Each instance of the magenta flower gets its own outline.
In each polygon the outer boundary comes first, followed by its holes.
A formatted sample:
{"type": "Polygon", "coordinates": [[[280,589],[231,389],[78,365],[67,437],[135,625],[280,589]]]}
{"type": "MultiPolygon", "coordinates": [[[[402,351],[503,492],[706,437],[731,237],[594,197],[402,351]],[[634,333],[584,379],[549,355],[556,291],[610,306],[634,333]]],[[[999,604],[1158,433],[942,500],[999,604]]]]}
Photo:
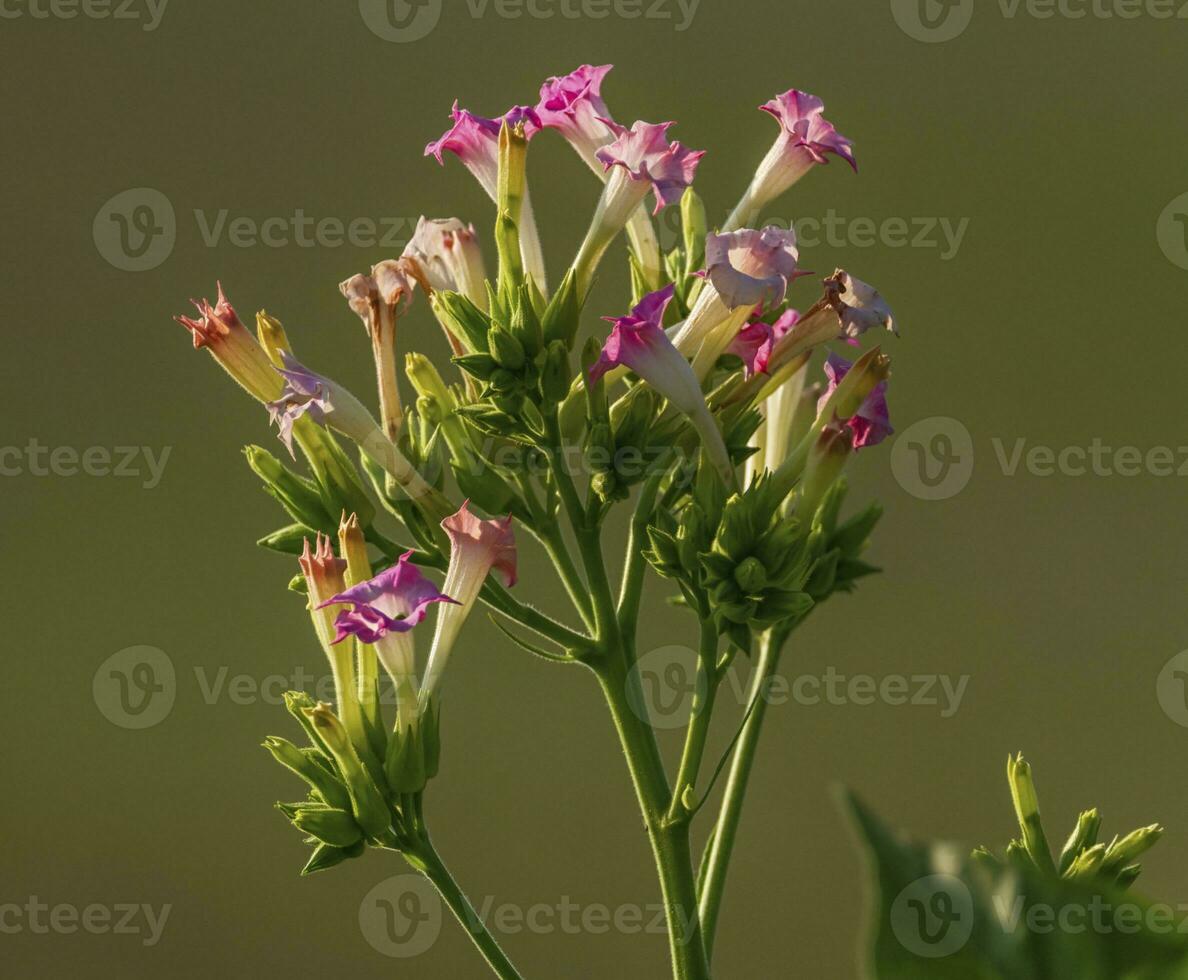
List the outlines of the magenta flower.
{"type": "Polygon", "coordinates": [[[455,514],[443,520],[441,524],[451,541],[451,559],[442,590],[454,598],[438,617],[421,696],[422,706],[434,694],[463,624],[470,613],[489,574],[493,574],[506,587],[512,587],[517,579],[517,555],[510,515],[501,520],[482,520],[470,513],[467,500],[455,514]]]}
{"type": "Polygon", "coordinates": [[[794,230],[770,226],[758,231],[748,229],[722,234],[708,234],[706,242],[706,275],[728,308],[732,310],[741,306],[754,307],[761,304],[773,306],[782,302],[789,284],[798,275],[797,266],[799,254],[794,230]]]}
{"type": "Polygon", "coordinates": [[[614,325],[598,360],[591,368],[589,374],[591,383],[597,383],[607,372],[616,367],[625,367],[638,375],[682,412],[692,415],[704,408],[704,396],[688,362],[675,348],[663,328],[664,313],[674,296],[675,286],[671,284],[663,289],[645,296],[629,315],[622,317],[603,317],[614,325]]]}
{"type": "Polygon", "coordinates": [[[567,75],[551,77],[542,85],[536,111],[542,127],[558,130],[581,157],[593,166],[597,166],[595,155],[598,149],[612,139],[613,133],[605,121],[612,118],[600,92],[602,82],[613,66],[605,65],[597,67],[584,65],[567,75]]]}
{"type": "Polygon", "coordinates": [[[828,163],[828,154],[833,154],[843,159],[857,170],[851,141],[841,135],[823,115],[824,105],[820,99],[807,93],[793,89],[777,96],[759,108],[779,121],[781,129],[779,136],[758,168],[746,193],[724,226],[724,230],[733,230],[755,221],[766,205],[789,189],[815,166],[828,163]]]}
{"type": "Polygon", "coordinates": [[[528,140],[541,129],[541,120],[534,109],[520,106],[513,107],[502,118],[492,119],[478,116],[459,107],[456,100],[452,110],[453,125],[441,138],[426,145],[425,156],[433,155],[440,164],[444,164],[444,152],[452,152],[469,169],[493,200],[497,199],[499,133],[505,120],[511,125],[523,123],[528,140]]]}
{"type": "MultiPolygon", "coordinates": [[[[888,381],[882,381],[873,390],[856,414],[846,423],[853,433],[853,447],[857,449],[878,444],[894,431],[890,423],[886,396],[888,381]]],[[[823,368],[829,380],[828,387],[818,403],[818,411],[823,410],[832,394],[854,364],[831,352],[823,368]]]]}
{"type": "Polygon", "coordinates": [[[180,315],[173,318],[191,332],[195,349],[206,348],[235,381],[261,402],[267,402],[277,397],[281,386],[267,354],[241,321],[225,294],[222,285],[217,283],[217,302],[213,305],[207,300],[191,300],[198,314],[198,319],[180,315]]]}
{"type": "Polygon", "coordinates": [[[728,486],[733,486],[733,467],[718,425],[708,407],[693,368],[668,337],[663,325],[664,314],[674,295],[675,286],[671,284],[663,289],[646,295],[626,317],[603,317],[614,325],[597,362],[589,370],[590,383],[595,383],[613,368],[624,367],[634,372],[678,410],[687,416],[698,432],[708,455],[728,486]]]}
{"type": "Polygon", "coordinates": [[[727,349],[727,353],[733,354],[743,360],[747,376],[768,372],[768,367],[775,344],[799,322],[800,312],[790,308],[772,324],[762,321],[754,321],[741,329],[727,349]]]}
{"type": "Polygon", "coordinates": [[[669,143],[666,133],[673,123],[650,124],[638,121],[628,130],[609,119],[601,120],[617,135],[615,140],[596,151],[596,156],[608,172],[614,167],[620,167],[632,181],[650,183],[656,199],[653,215],[668,205],[678,203],[686,190],[692,183],[699,163],[705,152],[689,150],[678,141],[669,143]]]}
{"type": "Polygon", "coordinates": [[[336,636],[333,642],[338,643],[350,636],[356,637],[363,643],[376,644],[389,634],[407,632],[424,620],[432,603],[455,601],[440,591],[410,560],[413,552],[409,551],[399,558],[397,563],[369,580],[358,584],[320,603],[318,608],[340,604],[349,604],[352,608],[340,612],[335,620],[336,636]]]}

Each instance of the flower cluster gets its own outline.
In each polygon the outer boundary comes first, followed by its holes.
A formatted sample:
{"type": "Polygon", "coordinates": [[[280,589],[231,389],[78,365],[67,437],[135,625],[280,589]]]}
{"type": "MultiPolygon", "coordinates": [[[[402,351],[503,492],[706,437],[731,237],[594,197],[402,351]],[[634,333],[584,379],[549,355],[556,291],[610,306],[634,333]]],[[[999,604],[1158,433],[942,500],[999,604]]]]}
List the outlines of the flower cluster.
{"type": "MultiPolygon", "coordinates": [[[[711,692],[734,657],[758,640],[777,645],[817,606],[874,571],[861,557],[881,511],[875,506],[843,518],[847,461],[889,436],[889,358],[867,338],[897,325],[877,290],[841,269],[795,297],[806,272],[795,232],[760,223],[765,207],[834,155],[854,164],[852,145],[825,117],[820,99],[791,89],[761,107],[779,122],[780,133],[724,225],[711,227],[694,183],[708,155],[671,138],[672,122],[618,121],[601,94],[611,66],[586,66],[543,83],[537,103],[485,117],[453,104],[450,128],[424,151],[440,163],[456,157],[491,198],[494,262],[485,257],[479,221],[422,217],[405,251],[343,281],[338,289],[369,339],[377,389],[372,405],[298,358],[280,321],[261,312],[253,338],[222,291],[181,323],[265,408],[290,456],[309,465],[304,474],[254,445],[247,461],[293,522],[262,538],[262,546],[298,559],[301,574],[290,586],[302,594],[335,681],[335,705],[291,693],[288,706],[309,739],[304,748],[274,737],[265,746],[308,786],[308,799],[280,807],[315,847],[306,872],[328,868],[371,847],[398,849],[451,900],[459,895],[432,848],[425,827],[422,792],[441,764],[440,706],[445,675],[467,641],[464,626],[480,602],[513,643],[549,661],[586,664],[597,674],[619,720],[648,566],[679,590],[678,600],[698,621],[702,642],[700,670],[711,692]],[[593,174],[590,223],[575,255],[550,277],[529,191],[532,144],[561,134],[593,174]],[[571,613],[553,616],[518,598],[514,521],[543,547],[572,603],[571,613]],[[609,512],[636,496],[622,581],[613,595],[602,548],[609,512]],[[405,322],[425,309],[442,329],[453,356],[441,369],[408,345],[405,322]],[[597,280],[620,235],[625,237],[631,297],[606,301],[597,280]],[[663,208],[679,208],[682,233],[674,248],[662,248],[653,221],[663,208]],[[380,687],[395,691],[395,718],[384,718],[380,687]]],[[[641,797],[650,825],[674,834],[693,820],[707,715],[695,719],[677,782],[666,798],[641,797]]],[[[699,934],[695,896],[673,893],[669,921],[678,976],[708,976],[708,946],[699,934]]],[[[619,725],[637,773],[659,757],[639,758],[639,738],[619,725]]],[[[480,927],[473,936],[491,964],[504,963],[497,945],[480,927]]],[[[659,848],[662,865],[689,847],[659,848]]],[[[711,892],[720,872],[710,860],[705,881],[711,892]]],[[[659,772],[647,786],[668,784],[659,772]]]]}

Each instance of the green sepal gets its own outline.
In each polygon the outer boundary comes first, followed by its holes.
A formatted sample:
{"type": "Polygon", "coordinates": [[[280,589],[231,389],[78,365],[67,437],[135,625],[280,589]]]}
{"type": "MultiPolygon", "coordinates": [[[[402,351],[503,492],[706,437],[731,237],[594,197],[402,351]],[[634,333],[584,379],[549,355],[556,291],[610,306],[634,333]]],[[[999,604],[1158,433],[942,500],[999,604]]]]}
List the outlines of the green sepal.
{"type": "Polygon", "coordinates": [[[541,319],[543,342],[547,343],[554,340],[562,340],[568,349],[572,348],[578,328],[583,301],[578,295],[576,275],[572,267],[566,274],[545,310],[541,319]]]}
{"type": "Polygon", "coordinates": [[[276,761],[294,773],[307,783],[310,787],[327,805],[344,810],[350,808],[350,796],[345,785],[294,744],[282,738],[270,736],[262,743],[276,761]]]}
{"type": "Polygon", "coordinates": [[[284,804],[277,802],[276,807],[283,812],[298,829],[324,843],[339,848],[345,848],[363,841],[364,835],[352,814],[344,810],[317,803],[284,804]]]}
{"type": "Polygon", "coordinates": [[[427,781],[423,740],[420,724],[414,724],[408,728],[395,730],[389,738],[387,756],[385,760],[385,773],[389,786],[394,794],[415,794],[423,791],[427,781]]]}
{"type": "Polygon", "coordinates": [[[315,538],[317,531],[303,524],[297,523],[277,530],[256,541],[257,545],[266,549],[289,555],[302,555],[305,540],[315,538]]]}
{"type": "Polygon", "coordinates": [[[308,876],[337,866],[348,860],[359,857],[365,850],[365,844],[361,841],[345,849],[322,843],[317,845],[306,864],[300,873],[302,877],[308,876]]]}
{"type": "Polygon", "coordinates": [[[443,291],[434,293],[431,303],[436,314],[456,338],[471,352],[485,352],[487,348],[487,335],[491,325],[491,317],[466,296],[456,292],[443,291]]]}

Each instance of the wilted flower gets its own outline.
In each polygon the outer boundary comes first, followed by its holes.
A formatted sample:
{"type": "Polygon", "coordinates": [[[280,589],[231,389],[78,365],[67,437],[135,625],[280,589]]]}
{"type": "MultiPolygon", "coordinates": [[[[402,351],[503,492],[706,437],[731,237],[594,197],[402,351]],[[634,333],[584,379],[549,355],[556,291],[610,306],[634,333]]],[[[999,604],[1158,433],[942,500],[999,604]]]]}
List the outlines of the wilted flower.
{"type": "MultiPolygon", "coordinates": [[[[870,393],[857,412],[846,423],[853,433],[853,448],[858,449],[878,444],[894,431],[890,423],[886,395],[888,381],[881,381],[870,393]]],[[[829,380],[828,387],[819,402],[818,409],[823,411],[830,397],[853,366],[852,363],[831,352],[823,368],[829,380]]]]}
{"type": "Polygon", "coordinates": [[[829,278],[824,281],[824,296],[776,343],[769,360],[769,370],[775,371],[795,358],[826,342],[841,338],[853,340],[872,328],[881,327],[897,333],[895,318],[888,304],[874,288],[839,269],[829,278]]]}
{"type": "Polygon", "coordinates": [[[469,513],[467,501],[457,512],[441,522],[451,542],[451,557],[443,589],[453,600],[439,615],[421,694],[422,705],[426,704],[435,692],[458,635],[476,601],[488,574],[494,573],[505,587],[513,587],[517,578],[517,555],[510,515],[500,520],[482,520],[469,513]]]}
{"type": "Polygon", "coordinates": [[[375,427],[375,423],[363,405],[348,392],[329,379],[308,369],[287,352],[281,352],[284,368],[276,369],[284,383],[280,398],[267,404],[272,422],[278,426],[279,437],[293,455],[293,426],[296,420],[306,415],[317,424],[323,426],[330,425],[353,438],[375,427]]]}
{"type": "Polygon", "coordinates": [[[340,284],[340,290],[351,308],[361,319],[371,339],[381,405],[381,414],[386,434],[392,440],[398,436],[403,420],[403,414],[396,378],[395,338],[397,321],[411,304],[416,280],[411,275],[408,259],[382,261],[373,267],[370,276],[358,274],[340,284]]]}
{"type": "Polygon", "coordinates": [[[191,331],[195,348],[206,348],[233,378],[258,400],[265,402],[275,399],[279,395],[281,383],[267,354],[240,320],[219,283],[217,303],[213,305],[207,300],[191,300],[198,313],[198,319],[179,315],[174,319],[191,331]]]}
{"type": "Polygon", "coordinates": [[[724,230],[732,230],[753,222],[768,204],[787,190],[816,165],[828,163],[827,154],[834,153],[857,169],[851,141],[841,135],[823,115],[824,104],[818,97],[793,89],[775,97],[759,108],[775,117],[781,128],[780,134],[757,170],[747,191],[724,226],[724,230]]]}
{"type": "Polygon", "coordinates": [[[427,219],[422,215],[412,238],[404,250],[403,257],[416,262],[420,271],[433,290],[459,292],[481,309],[487,309],[488,298],[485,287],[487,276],[481,249],[477,241],[474,226],[465,224],[456,218],[444,219],[427,219]]]}

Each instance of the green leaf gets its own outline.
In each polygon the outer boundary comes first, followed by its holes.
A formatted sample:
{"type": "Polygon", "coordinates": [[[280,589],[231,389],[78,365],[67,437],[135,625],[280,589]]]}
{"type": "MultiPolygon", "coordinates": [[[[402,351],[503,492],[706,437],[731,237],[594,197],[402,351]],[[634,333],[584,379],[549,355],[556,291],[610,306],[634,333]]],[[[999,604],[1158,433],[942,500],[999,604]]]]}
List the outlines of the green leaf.
{"type": "Polygon", "coordinates": [[[974,860],[967,848],[951,843],[918,843],[894,834],[853,795],[843,797],[869,855],[875,890],[865,976],[885,980],[1167,980],[1188,977],[1188,941],[1163,914],[1167,906],[1152,907],[1120,892],[1073,884],[1027,866],[994,866],[974,860]]]}

